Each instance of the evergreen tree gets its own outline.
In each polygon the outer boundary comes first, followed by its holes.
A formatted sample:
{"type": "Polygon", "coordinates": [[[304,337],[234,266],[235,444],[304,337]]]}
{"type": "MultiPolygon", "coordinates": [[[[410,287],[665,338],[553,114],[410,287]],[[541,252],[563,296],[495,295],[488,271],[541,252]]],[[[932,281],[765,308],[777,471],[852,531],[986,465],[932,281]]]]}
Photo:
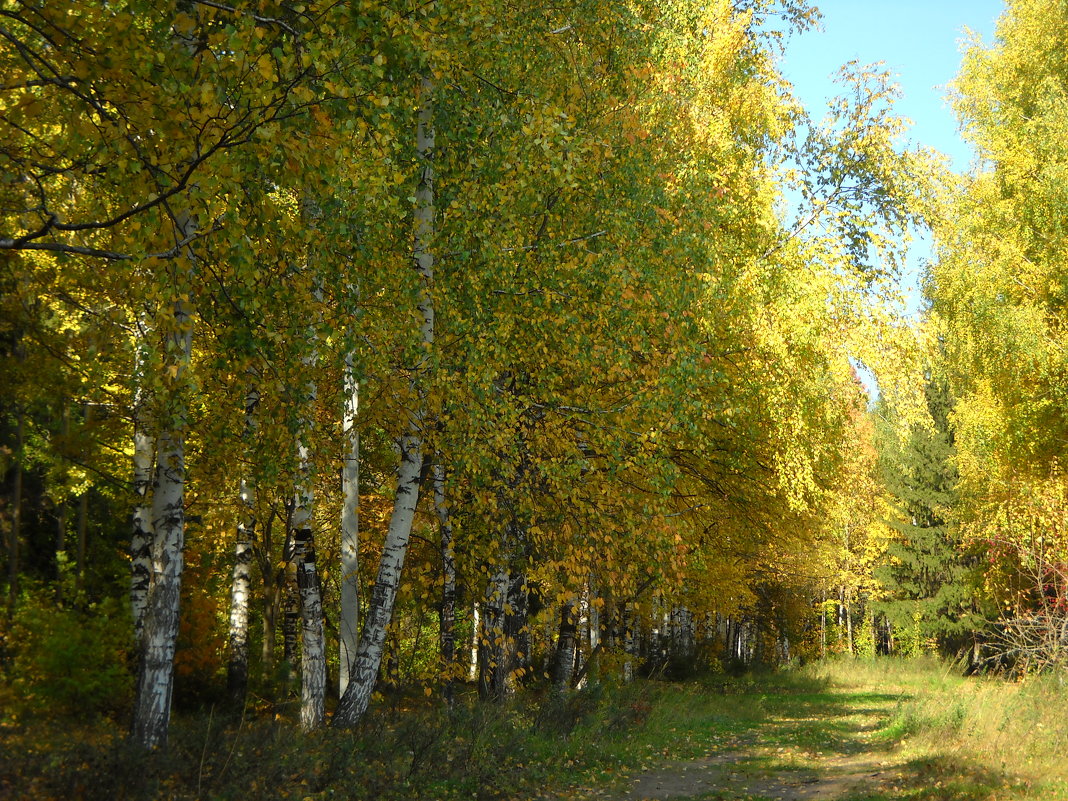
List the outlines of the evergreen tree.
{"type": "Polygon", "coordinates": [[[907,441],[901,444],[893,434],[884,435],[880,459],[884,479],[898,513],[897,519],[887,521],[897,534],[886,551],[889,562],[875,571],[889,598],[879,606],[897,631],[911,631],[923,640],[934,640],[943,652],[954,653],[973,642],[973,631],[982,623],[975,612],[973,557],[963,550],[949,516],[956,499],[957,470],[952,460],[955,452],[953,433],[949,419],[953,401],[945,380],[931,377],[924,390],[931,421],[930,425],[913,424],[907,441]]]}

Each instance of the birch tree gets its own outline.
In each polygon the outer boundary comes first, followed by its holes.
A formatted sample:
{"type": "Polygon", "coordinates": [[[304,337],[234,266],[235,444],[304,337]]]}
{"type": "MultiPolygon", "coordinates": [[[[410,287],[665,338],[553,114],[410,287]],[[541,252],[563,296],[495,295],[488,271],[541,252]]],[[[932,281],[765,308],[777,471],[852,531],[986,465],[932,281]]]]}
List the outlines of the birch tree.
{"type": "Polygon", "coordinates": [[[400,463],[397,472],[396,497],[373,590],[368,602],[365,620],[350,675],[349,683],[332,720],[335,726],[350,726],[355,724],[367,710],[383,657],[387,628],[391,620],[419,496],[424,458],[424,427],[426,412],[420,376],[429,369],[434,338],[434,304],[432,294],[434,262],[432,247],[434,232],[434,84],[432,78],[425,76],[419,80],[419,108],[415,151],[420,167],[419,180],[415,194],[413,263],[419,279],[418,308],[421,319],[420,332],[421,353],[413,371],[412,392],[415,408],[409,411],[404,432],[399,441],[400,463]]]}
{"type": "Polygon", "coordinates": [[[339,615],[339,693],[344,696],[349,680],[352,664],[358,645],[359,587],[359,433],[358,426],[359,382],[355,373],[354,356],[351,351],[345,356],[342,426],[342,432],[348,447],[344,457],[342,472],[341,558],[341,593],[339,615]]]}

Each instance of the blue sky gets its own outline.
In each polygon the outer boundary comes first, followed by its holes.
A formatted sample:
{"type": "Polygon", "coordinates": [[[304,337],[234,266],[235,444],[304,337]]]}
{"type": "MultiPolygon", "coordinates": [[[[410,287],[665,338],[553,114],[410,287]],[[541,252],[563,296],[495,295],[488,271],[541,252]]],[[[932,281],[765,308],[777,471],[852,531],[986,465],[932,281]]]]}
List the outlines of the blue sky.
{"type": "MultiPolygon", "coordinates": [[[[823,15],[822,28],[790,37],[781,66],[783,74],[794,86],[795,93],[816,120],[823,118],[827,101],[842,90],[832,79],[840,66],[852,60],[865,64],[883,61],[901,88],[902,96],[894,108],[914,123],[908,137],[914,142],[932,147],[950,157],[953,168],[961,173],[969,168],[972,158],[971,149],[960,137],[955,116],[946,99],[948,85],[958,74],[967,29],[978,34],[987,46],[993,41],[996,20],[1004,8],[1003,0],[815,0],[823,15]]],[[[930,243],[919,232],[916,241],[911,242],[903,281],[908,313],[916,314],[920,303],[919,279],[924,265],[931,257],[930,243]]],[[[878,391],[873,375],[861,368],[859,376],[873,400],[878,391]]]]}
{"type": "Polygon", "coordinates": [[[820,0],[816,3],[823,14],[822,29],[790,38],[781,69],[815,117],[820,119],[826,102],[838,89],[831,78],[841,64],[854,59],[862,63],[885,62],[905,92],[897,107],[900,113],[914,121],[913,139],[950,155],[957,170],[967,169],[971,155],[957,133],[956,119],[944,98],[947,84],[956,76],[960,65],[960,46],[966,27],[979,33],[987,44],[992,41],[995,22],[1003,7],[1001,0],[820,0]]]}
{"type": "MultiPolygon", "coordinates": [[[[973,155],[959,135],[956,118],[946,99],[947,88],[959,70],[966,28],[980,35],[985,44],[992,43],[996,19],[1004,8],[1002,0],[816,0],[823,14],[822,29],[790,37],[780,68],[816,120],[824,116],[827,100],[842,91],[832,80],[839,67],[852,59],[864,64],[884,61],[904,93],[896,105],[897,113],[913,121],[910,139],[948,154],[956,171],[966,171],[973,155]]],[[[930,244],[921,238],[910,246],[905,286],[909,312],[915,312],[919,303],[918,279],[924,262],[930,257],[930,244]]]]}

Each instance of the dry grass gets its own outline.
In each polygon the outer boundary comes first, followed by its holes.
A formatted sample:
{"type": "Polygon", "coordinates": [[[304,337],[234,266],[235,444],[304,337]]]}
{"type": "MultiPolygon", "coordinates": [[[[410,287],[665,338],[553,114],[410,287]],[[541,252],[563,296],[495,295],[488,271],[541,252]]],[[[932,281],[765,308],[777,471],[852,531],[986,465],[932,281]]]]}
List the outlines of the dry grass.
{"type": "Polygon", "coordinates": [[[811,666],[804,672],[840,687],[864,687],[901,695],[894,717],[885,731],[887,736],[903,740],[903,747],[917,756],[961,757],[1009,775],[1020,776],[1045,788],[1049,798],[1068,797],[1068,713],[1068,677],[1061,675],[1035,676],[1017,682],[994,676],[962,677],[955,665],[928,658],[907,660],[882,658],[873,660],[837,660],[811,666]]]}

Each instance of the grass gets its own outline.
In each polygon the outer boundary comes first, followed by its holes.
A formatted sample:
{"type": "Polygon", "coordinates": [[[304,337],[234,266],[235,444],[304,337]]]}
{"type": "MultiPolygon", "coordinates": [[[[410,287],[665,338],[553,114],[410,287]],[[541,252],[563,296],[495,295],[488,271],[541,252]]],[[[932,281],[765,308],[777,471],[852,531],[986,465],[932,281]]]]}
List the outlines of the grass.
{"type": "Polygon", "coordinates": [[[903,660],[878,659],[829,662],[809,668],[807,674],[843,690],[879,686],[900,696],[893,713],[879,734],[888,742],[897,742],[903,754],[914,760],[980,766],[980,770],[1014,778],[1028,790],[1022,797],[1041,799],[1068,799],[1068,718],[1063,711],[1068,707],[1068,689],[1063,676],[1049,675],[1016,682],[994,677],[962,677],[953,666],[933,659],[903,660]]]}
{"type": "Polygon", "coordinates": [[[506,799],[621,798],[635,776],[685,774],[691,765],[703,765],[707,781],[692,797],[705,799],[788,798],[792,785],[874,770],[881,777],[839,796],[844,801],[1068,801],[1068,718],[1068,690],[1052,678],[1013,684],[995,679],[964,679],[938,661],[883,660],[827,662],[798,671],[732,679],[714,676],[683,683],[646,682],[576,694],[565,701],[529,694],[502,708],[465,703],[451,716],[432,700],[412,697],[380,705],[357,731],[299,734],[289,712],[228,717],[219,713],[177,716],[168,752],[144,756],[129,749],[119,723],[9,719],[0,723],[0,797],[36,799],[368,799],[506,799]]]}

